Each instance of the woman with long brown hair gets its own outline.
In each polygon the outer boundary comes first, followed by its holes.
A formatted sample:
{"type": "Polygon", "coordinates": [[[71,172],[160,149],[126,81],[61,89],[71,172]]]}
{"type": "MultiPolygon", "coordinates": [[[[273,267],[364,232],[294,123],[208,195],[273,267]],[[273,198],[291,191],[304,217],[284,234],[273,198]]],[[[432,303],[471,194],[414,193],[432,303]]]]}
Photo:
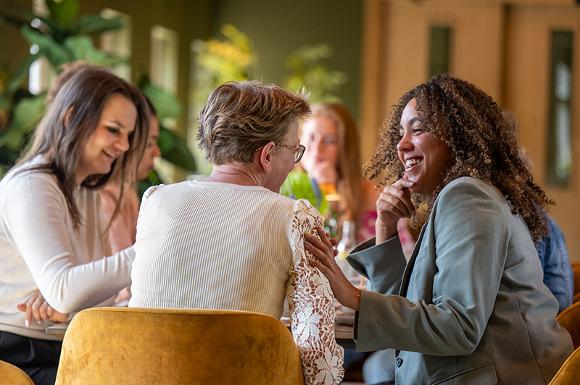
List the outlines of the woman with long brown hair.
{"type": "Polygon", "coordinates": [[[321,230],[322,241],[309,237],[306,246],[317,258],[312,263],[326,275],[338,301],[358,312],[355,334],[359,351],[396,348],[395,379],[396,384],[547,384],[572,350],[570,335],[555,320],[559,304],[542,282],[542,272],[533,241],[547,232],[544,207],[551,202],[536,183],[521,157],[511,129],[505,124],[500,107],[487,95],[468,82],[446,75],[440,75],[414,88],[401,97],[383,134],[378,149],[366,168],[368,177],[380,178],[386,185],[377,202],[376,237],[359,246],[349,257],[350,264],[369,278],[373,291],[359,290],[346,280],[335,263],[331,243],[321,230]],[[413,217],[418,202],[426,202],[430,212],[407,266],[396,231],[398,219],[413,217]]]}
{"type": "MultiPolygon", "coordinates": [[[[339,197],[337,212],[339,222],[346,221],[352,222],[356,227],[357,238],[362,240],[374,235],[374,222],[376,215],[374,204],[377,197],[377,193],[370,182],[362,177],[359,144],[359,132],[354,119],[346,107],[339,103],[312,104],[312,114],[303,124],[300,130],[300,138],[306,149],[300,165],[310,179],[317,194],[323,195],[330,188],[332,193],[339,197]]],[[[295,192],[291,177],[286,181],[283,191],[287,195],[304,198],[295,192]]],[[[315,199],[319,201],[324,198],[320,196],[315,199]]],[[[313,205],[317,206],[317,202],[313,201],[313,205]]]]}
{"type": "Polygon", "coordinates": [[[121,179],[135,172],[147,139],[148,108],[142,95],[136,88],[104,69],[88,67],[81,70],[65,83],[51,103],[47,113],[38,126],[31,146],[21,161],[0,181],[0,358],[21,368],[29,374],[37,384],[54,384],[61,344],[58,338],[44,333],[50,322],[64,322],[69,314],[91,306],[112,303],[115,294],[130,283],[130,270],[135,252],[130,248],[110,256],[110,249],[106,235],[107,224],[101,219],[98,190],[117,174],[121,179]]]}

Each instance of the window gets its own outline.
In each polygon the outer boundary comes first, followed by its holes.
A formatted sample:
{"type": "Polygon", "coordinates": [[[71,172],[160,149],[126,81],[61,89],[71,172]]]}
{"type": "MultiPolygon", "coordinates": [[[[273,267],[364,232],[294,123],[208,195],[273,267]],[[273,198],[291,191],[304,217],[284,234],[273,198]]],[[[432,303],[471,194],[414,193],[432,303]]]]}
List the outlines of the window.
{"type": "MultiPolygon", "coordinates": [[[[52,81],[57,76],[46,58],[40,58],[32,63],[29,69],[29,91],[33,94],[37,95],[48,89],[52,81]]],[[[33,0],[32,8],[34,15],[44,16],[48,15],[48,9],[44,0],[33,0]]],[[[39,48],[36,44],[30,47],[30,53],[35,54],[38,52],[39,48]]],[[[41,22],[37,19],[33,19],[31,23],[34,26],[38,26],[41,22]]]]}
{"type": "MultiPolygon", "coordinates": [[[[130,59],[132,51],[132,35],[131,18],[127,15],[111,9],[105,9],[101,12],[101,16],[107,19],[121,18],[126,26],[114,31],[103,33],[101,36],[101,47],[104,51],[128,60],[130,59]]],[[[113,70],[118,76],[128,81],[131,81],[131,66],[127,63],[115,66],[113,70]]]]}
{"type": "Polygon", "coordinates": [[[452,35],[452,29],[448,26],[431,26],[429,37],[429,50],[430,48],[429,57],[429,77],[435,76],[442,73],[448,73],[450,70],[450,62],[452,35]]]}
{"type": "MultiPolygon", "coordinates": [[[[151,57],[150,64],[151,80],[154,84],[175,95],[177,92],[178,52],[178,37],[177,33],[169,29],[159,26],[154,26],[151,31],[151,57]]],[[[169,128],[175,128],[176,124],[175,119],[164,119],[163,125],[169,128]]]]}
{"type": "Polygon", "coordinates": [[[159,26],[154,26],[151,32],[151,79],[157,85],[175,94],[177,90],[177,77],[178,37],[175,31],[159,26]]]}
{"type": "Polygon", "coordinates": [[[550,74],[551,78],[550,89],[548,133],[548,155],[547,180],[549,185],[567,186],[571,175],[572,159],[571,137],[572,123],[572,77],[573,35],[572,31],[552,31],[551,36],[551,59],[550,74]]]}
{"type": "MultiPolygon", "coordinates": [[[[154,26],[151,30],[150,73],[150,77],[153,84],[175,95],[177,93],[178,69],[178,36],[176,32],[164,27],[158,26],[154,26]]],[[[159,173],[164,181],[171,183],[184,177],[172,165],[160,158],[156,163],[156,169],[159,173]]],[[[163,127],[174,130],[178,126],[175,118],[163,118],[160,123],[163,127]]]]}
{"type": "MultiPolygon", "coordinates": [[[[198,116],[201,109],[206,100],[200,100],[199,92],[196,92],[196,88],[198,84],[198,64],[196,60],[197,51],[196,48],[199,41],[193,40],[189,46],[189,52],[190,68],[189,97],[188,120],[188,127],[193,127],[194,131],[188,130],[188,141],[190,149],[194,156],[196,163],[198,175],[208,175],[211,173],[212,167],[211,163],[207,161],[205,154],[196,144],[195,132],[197,132],[198,122],[198,116]]],[[[190,177],[195,179],[195,176],[190,177]]]]}

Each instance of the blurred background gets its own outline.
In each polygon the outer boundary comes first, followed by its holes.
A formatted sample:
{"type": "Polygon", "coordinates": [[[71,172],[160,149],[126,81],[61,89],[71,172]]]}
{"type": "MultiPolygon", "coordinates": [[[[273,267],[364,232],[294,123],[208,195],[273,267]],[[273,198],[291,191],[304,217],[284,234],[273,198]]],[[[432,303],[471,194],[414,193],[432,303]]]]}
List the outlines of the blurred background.
{"type": "Polygon", "coordinates": [[[576,164],[580,150],[580,0],[142,0],[0,0],[0,172],[12,165],[44,110],[46,89],[64,64],[78,60],[112,67],[117,74],[139,85],[154,103],[162,122],[160,145],[163,155],[150,179],[150,183],[169,182],[210,171],[195,146],[196,115],[210,90],[225,80],[255,79],[279,84],[294,91],[304,88],[311,93],[311,101],[343,101],[359,122],[362,159],[366,162],[374,149],[379,131],[391,106],[404,91],[434,75],[445,72],[467,79],[491,95],[516,120],[518,138],[533,166],[534,175],[556,203],[550,211],[564,231],[572,260],[580,263],[580,233],[576,219],[580,218],[580,169],[576,164]]]}

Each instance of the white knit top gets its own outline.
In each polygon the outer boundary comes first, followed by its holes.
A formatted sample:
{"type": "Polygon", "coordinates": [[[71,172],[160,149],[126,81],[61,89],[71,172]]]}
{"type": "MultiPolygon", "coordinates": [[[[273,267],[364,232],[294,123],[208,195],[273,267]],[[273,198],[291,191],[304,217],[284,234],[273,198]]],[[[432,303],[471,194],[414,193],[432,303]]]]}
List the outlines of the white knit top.
{"type": "Polygon", "coordinates": [[[132,272],[132,297],[128,306],[143,307],[225,309],[242,310],[264,313],[278,318],[282,315],[284,299],[288,298],[293,336],[300,349],[306,384],[338,384],[342,377],[343,349],[336,344],[334,336],[334,300],[328,281],[319,271],[308,264],[303,244],[303,234],[314,230],[322,221],[320,214],[304,200],[295,201],[258,186],[245,186],[214,182],[190,181],[166,186],[152,187],[144,194],[137,226],[136,256],[132,272]]]}
{"type": "Polygon", "coordinates": [[[91,306],[112,304],[113,295],[130,282],[130,269],[134,254],[131,248],[108,257],[110,249],[105,231],[106,225],[99,216],[100,202],[98,193],[82,187],[73,192],[83,222],[78,229],[74,228],[65,199],[54,176],[45,172],[31,171],[17,172],[26,167],[44,162],[44,157],[40,156],[13,169],[0,181],[0,330],[41,339],[59,339],[44,332],[49,322],[38,323],[32,322],[28,328],[24,325],[24,313],[17,310],[17,305],[26,301],[35,290],[39,289],[46,300],[58,312],[71,313],[91,306]]]}

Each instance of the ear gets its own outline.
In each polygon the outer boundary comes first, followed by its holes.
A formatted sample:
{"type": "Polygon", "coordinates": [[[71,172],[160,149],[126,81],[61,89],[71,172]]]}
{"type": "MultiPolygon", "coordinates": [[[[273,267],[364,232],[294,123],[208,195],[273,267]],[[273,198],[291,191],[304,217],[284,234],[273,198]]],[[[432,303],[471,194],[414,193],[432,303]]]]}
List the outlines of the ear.
{"type": "Polygon", "coordinates": [[[269,142],[259,150],[256,154],[257,161],[261,168],[266,172],[270,172],[272,168],[272,157],[275,150],[275,142],[269,142]]]}
{"type": "Polygon", "coordinates": [[[73,107],[72,106],[68,108],[64,115],[63,121],[65,127],[68,127],[73,111],[73,107]]]}

